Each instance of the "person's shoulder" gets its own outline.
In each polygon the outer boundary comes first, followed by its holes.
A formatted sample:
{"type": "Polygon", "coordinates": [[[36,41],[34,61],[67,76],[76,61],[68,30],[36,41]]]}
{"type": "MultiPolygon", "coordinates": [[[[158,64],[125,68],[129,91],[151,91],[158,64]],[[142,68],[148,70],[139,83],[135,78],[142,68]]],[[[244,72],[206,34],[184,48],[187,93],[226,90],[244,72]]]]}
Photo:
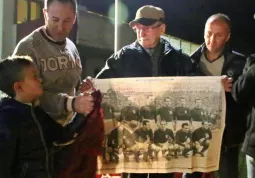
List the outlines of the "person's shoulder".
{"type": "Polygon", "coordinates": [[[167,52],[167,54],[175,56],[174,58],[181,61],[185,61],[186,62],[188,60],[190,60],[190,57],[186,54],[181,51],[183,50],[173,47],[169,41],[165,39],[162,38],[160,39],[162,44],[164,45],[164,50],[166,54],[167,52]]]}
{"type": "Polygon", "coordinates": [[[166,109],[166,107],[164,106],[161,107],[156,110],[161,111],[166,109]]]}
{"type": "Polygon", "coordinates": [[[29,43],[33,43],[40,35],[41,37],[41,31],[40,33],[41,28],[42,27],[38,28],[33,31],[29,34],[20,40],[18,44],[29,43]]]}
{"type": "Polygon", "coordinates": [[[76,45],[75,44],[71,39],[67,38],[66,39],[66,44],[71,47],[71,48],[76,49],[76,45]]]}
{"type": "Polygon", "coordinates": [[[182,131],[181,130],[177,130],[176,133],[176,134],[180,134],[182,131]]]}
{"type": "Polygon", "coordinates": [[[127,52],[137,50],[139,43],[138,45],[138,41],[137,43],[136,41],[132,43],[124,46],[124,47],[121,48],[121,50],[127,52]]]}
{"type": "Polygon", "coordinates": [[[137,133],[141,134],[143,131],[143,129],[141,128],[136,129],[134,132],[137,133]]]}
{"type": "Polygon", "coordinates": [[[127,45],[123,47],[114,54],[116,60],[117,59],[123,59],[123,56],[128,54],[132,54],[133,52],[137,50],[137,46],[136,42],[134,42],[132,43],[127,45]]]}
{"type": "Polygon", "coordinates": [[[251,54],[251,55],[247,57],[245,66],[244,67],[243,72],[245,72],[249,71],[249,74],[250,72],[253,76],[255,73],[255,64],[254,66],[255,62],[255,54],[251,54]]]}
{"type": "Polygon", "coordinates": [[[235,60],[239,60],[243,61],[241,60],[245,61],[246,57],[245,55],[240,52],[237,51],[233,49],[231,44],[226,44],[223,53],[224,51],[225,58],[235,60]]]}
{"type": "Polygon", "coordinates": [[[172,46],[170,42],[170,41],[167,40],[167,39],[160,37],[160,41],[161,45],[165,46],[164,47],[164,50],[167,51],[175,52],[180,53],[181,53],[181,49],[179,49],[175,47],[172,46]]]}
{"type": "Polygon", "coordinates": [[[8,126],[12,127],[16,125],[16,126],[19,125],[20,121],[19,119],[21,116],[19,114],[18,109],[13,106],[7,106],[9,107],[1,108],[0,111],[0,125],[4,125],[8,127],[8,126]]]}
{"type": "Polygon", "coordinates": [[[161,130],[157,129],[153,132],[156,133],[161,132],[159,131],[161,130]]]}
{"type": "Polygon", "coordinates": [[[247,57],[247,64],[248,62],[250,66],[251,65],[255,63],[255,54],[251,54],[251,55],[247,57]]]}
{"type": "Polygon", "coordinates": [[[166,128],[167,131],[169,132],[173,132],[170,128],[166,128]]]}
{"type": "Polygon", "coordinates": [[[164,46],[165,50],[168,50],[166,51],[170,50],[171,52],[175,52],[181,54],[182,54],[181,49],[179,48],[177,48],[171,45],[170,41],[166,39],[161,37],[160,39],[160,43],[164,46]]]}
{"type": "Polygon", "coordinates": [[[22,49],[20,48],[25,48],[23,47],[30,49],[28,48],[32,48],[34,39],[34,35],[32,33],[28,35],[21,39],[18,43],[16,47],[17,48],[22,49]]]}
{"type": "Polygon", "coordinates": [[[204,50],[205,46],[204,42],[203,44],[198,47],[190,56],[192,58],[200,58],[203,50],[204,50]]]}
{"type": "Polygon", "coordinates": [[[29,51],[33,51],[34,48],[40,43],[41,35],[40,29],[42,28],[39,28],[35,30],[20,40],[14,50],[13,56],[14,55],[23,55],[27,54],[28,55],[32,55],[30,54],[31,52],[29,51]]]}
{"type": "Polygon", "coordinates": [[[234,50],[232,50],[231,53],[236,56],[239,57],[239,58],[244,60],[246,57],[245,55],[241,53],[234,50]]]}

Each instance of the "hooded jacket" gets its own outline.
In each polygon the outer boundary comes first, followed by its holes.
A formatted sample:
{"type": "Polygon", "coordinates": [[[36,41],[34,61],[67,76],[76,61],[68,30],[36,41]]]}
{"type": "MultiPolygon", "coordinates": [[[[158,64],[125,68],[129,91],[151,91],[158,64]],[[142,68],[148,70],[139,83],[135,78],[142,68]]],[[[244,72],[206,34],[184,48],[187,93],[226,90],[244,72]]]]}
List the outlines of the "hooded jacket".
{"type": "Polygon", "coordinates": [[[62,133],[63,128],[50,118],[41,108],[37,107],[32,107],[32,105],[21,103],[13,99],[9,98],[3,98],[0,103],[0,178],[50,178],[52,170],[51,169],[50,148],[52,147],[53,140],[56,140],[62,133]]]}

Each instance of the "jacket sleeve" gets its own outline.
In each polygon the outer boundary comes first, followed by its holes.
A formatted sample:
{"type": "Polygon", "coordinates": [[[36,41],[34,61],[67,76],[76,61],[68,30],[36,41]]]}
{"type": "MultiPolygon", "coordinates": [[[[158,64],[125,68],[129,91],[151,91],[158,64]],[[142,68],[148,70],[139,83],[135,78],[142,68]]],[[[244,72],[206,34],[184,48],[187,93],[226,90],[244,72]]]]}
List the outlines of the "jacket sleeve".
{"type": "Polygon", "coordinates": [[[122,48],[121,50],[114,54],[109,57],[106,61],[106,63],[103,69],[97,74],[96,78],[102,79],[111,78],[119,78],[124,75],[122,75],[123,69],[122,71],[123,66],[121,61],[123,60],[124,56],[124,51],[122,48]]]}
{"type": "Polygon", "coordinates": [[[12,169],[14,163],[15,163],[19,160],[15,160],[15,152],[17,143],[16,141],[16,137],[12,130],[8,127],[8,124],[6,124],[5,120],[9,119],[7,116],[1,113],[0,116],[0,178],[14,178],[14,173],[12,169]]]}
{"type": "MultiPolygon", "coordinates": [[[[245,71],[238,79],[236,82],[234,82],[232,90],[232,95],[233,97],[238,103],[243,104],[249,106],[251,106],[255,104],[255,93],[254,95],[255,87],[255,65],[250,61],[252,60],[248,60],[246,64],[245,71]],[[248,63],[250,64],[247,64],[248,63]]],[[[253,61],[255,59],[254,57],[253,61]]]]}

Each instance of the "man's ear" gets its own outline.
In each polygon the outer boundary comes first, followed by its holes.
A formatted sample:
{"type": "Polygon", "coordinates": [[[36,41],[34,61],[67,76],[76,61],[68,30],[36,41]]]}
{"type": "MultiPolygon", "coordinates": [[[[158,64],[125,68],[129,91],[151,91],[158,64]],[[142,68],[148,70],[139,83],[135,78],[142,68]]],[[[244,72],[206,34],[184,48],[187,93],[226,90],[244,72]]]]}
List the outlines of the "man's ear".
{"type": "Polygon", "coordinates": [[[76,14],[73,22],[73,24],[75,24],[77,19],[77,15],[76,14]]]}
{"type": "Polygon", "coordinates": [[[48,9],[44,8],[42,9],[45,21],[46,21],[48,17],[47,16],[47,10],[48,9]]]}
{"type": "Polygon", "coordinates": [[[166,26],[167,25],[163,24],[160,26],[160,31],[161,35],[164,34],[165,34],[166,26]]]}

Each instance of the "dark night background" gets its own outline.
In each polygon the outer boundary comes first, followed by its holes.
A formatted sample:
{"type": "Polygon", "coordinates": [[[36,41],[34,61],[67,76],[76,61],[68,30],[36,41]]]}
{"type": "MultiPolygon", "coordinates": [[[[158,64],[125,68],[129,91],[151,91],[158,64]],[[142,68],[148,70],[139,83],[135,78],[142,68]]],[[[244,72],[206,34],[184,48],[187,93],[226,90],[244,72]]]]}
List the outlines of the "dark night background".
{"type": "MultiPolygon", "coordinates": [[[[161,7],[165,12],[167,23],[167,34],[174,36],[196,43],[201,44],[203,41],[203,31],[205,22],[207,18],[211,15],[215,13],[225,13],[231,18],[232,22],[232,34],[231,43],[233,48],[247,55],[255,52],[255,21],[254,17],[255,11],[255,0],[121,0],[127,6],[129,13],[128,21],[132,20],[135,16],[136,10],[140,7],[144,5],[152,5],[161,7]]],[[[100,13],[107,16],[110,7],[114,2],[114,0],[79,0],[79,4],[86,6],[88,10],[100,13]]]]}

